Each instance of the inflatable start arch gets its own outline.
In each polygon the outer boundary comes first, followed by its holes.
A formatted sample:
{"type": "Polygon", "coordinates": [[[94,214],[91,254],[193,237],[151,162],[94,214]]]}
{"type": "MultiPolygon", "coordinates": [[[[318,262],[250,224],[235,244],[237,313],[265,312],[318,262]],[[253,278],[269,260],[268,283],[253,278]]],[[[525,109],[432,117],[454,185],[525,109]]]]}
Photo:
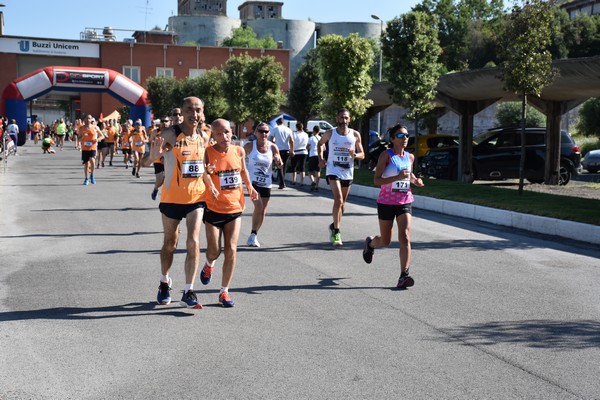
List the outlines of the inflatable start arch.
{"type": "Polygon", "coordinates": [[[134,121],[139,118],[143,121],[144,126],[149,126],[151,119],[151,108],[149,103],[147,91],[141,86],[118,72],[102,68],[75,67],[67,66],[50,66],[35,71],[15,80],[4,89],[2,96],[2,113],[10,119],[14,118],[17,122],[20,132],[26,132],[27,124],[27,106],[26,102],[52,91],[106,92],[131,107],[130,118],[134,121]]]}

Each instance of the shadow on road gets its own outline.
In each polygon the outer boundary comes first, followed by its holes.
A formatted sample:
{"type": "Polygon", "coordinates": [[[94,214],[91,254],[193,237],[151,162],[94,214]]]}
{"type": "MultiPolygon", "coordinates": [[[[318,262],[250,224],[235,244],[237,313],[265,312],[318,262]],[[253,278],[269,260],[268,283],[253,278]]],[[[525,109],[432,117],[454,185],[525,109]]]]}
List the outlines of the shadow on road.
{"type": "Polygon", "coordinates": [[[571,321],[549,320],[527,320],[523,321],[496,321],[446,329],[442,331],[451,337],[445,340],[450,341],[460,341],[467,345],[473,345],[486,346],[498,344],[522,344],[530,348],[564,350],[595,348],[600,346],[600,321],[586,320],[571,321]]]}

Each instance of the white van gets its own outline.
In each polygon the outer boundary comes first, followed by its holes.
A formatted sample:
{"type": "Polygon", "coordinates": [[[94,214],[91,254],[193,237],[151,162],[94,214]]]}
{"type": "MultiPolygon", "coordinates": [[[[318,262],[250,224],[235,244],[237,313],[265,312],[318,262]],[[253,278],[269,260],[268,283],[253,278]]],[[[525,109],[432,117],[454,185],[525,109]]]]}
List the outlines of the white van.
{"type": "MultiPolygon", "coordinates": [[[[326,130],[334,128],[330,123],[324,120],[309,120],[306,127],[304,128],[305,132],[312,132],[314,126],[319,126],[322,134],[326,130]]],[[[297,121],[293,120],[289,121],[285,121],[287,122],[287,126],[294,131],[296,130],[296,125],[297,121]]]]}

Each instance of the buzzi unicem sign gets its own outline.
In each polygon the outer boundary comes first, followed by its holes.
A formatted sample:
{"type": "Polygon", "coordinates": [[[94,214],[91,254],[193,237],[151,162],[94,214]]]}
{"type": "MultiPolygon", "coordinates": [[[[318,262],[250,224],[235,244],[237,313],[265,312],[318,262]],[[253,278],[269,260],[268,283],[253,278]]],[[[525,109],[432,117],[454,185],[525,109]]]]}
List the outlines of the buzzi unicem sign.
{"type": "Polygon", "coordinates": [[[27,38],[12,38],[2,37],[0,40],[0,52],[8,53],[55,56],[78,57],[82,57],[99,58],[99,44],[94,43],[63,41],[58,41],[27,38]]]}

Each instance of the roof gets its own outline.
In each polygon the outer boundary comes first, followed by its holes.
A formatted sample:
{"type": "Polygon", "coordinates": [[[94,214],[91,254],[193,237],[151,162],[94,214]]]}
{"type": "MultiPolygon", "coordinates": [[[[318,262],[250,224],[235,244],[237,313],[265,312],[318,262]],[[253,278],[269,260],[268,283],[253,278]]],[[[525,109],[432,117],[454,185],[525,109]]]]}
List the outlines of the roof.
{"type": "MultiPolygon", "coordinates": [[[[575,102],[579,103],[589,98],[600,96],[600,55],[595,57],[555,60],[552,65],[559,71],[559,75],[542,91],[541,100],[563,102],[575,102]]],[[[447,74],[441,76],[438,82],[437,91],[441,94],[439,102],[443,103],[442,95],[461,101],[482,101],[491,100],[514,101],[519,99],[517,95],[504,89],[504,83],[500,78],[500,68],[494,67],[447,74]]],[[[393,103],[387,91],[391,86],[388,82],[375,83],[367,98],[374,101],[374,107],[388,106],[393,103]]]]}

